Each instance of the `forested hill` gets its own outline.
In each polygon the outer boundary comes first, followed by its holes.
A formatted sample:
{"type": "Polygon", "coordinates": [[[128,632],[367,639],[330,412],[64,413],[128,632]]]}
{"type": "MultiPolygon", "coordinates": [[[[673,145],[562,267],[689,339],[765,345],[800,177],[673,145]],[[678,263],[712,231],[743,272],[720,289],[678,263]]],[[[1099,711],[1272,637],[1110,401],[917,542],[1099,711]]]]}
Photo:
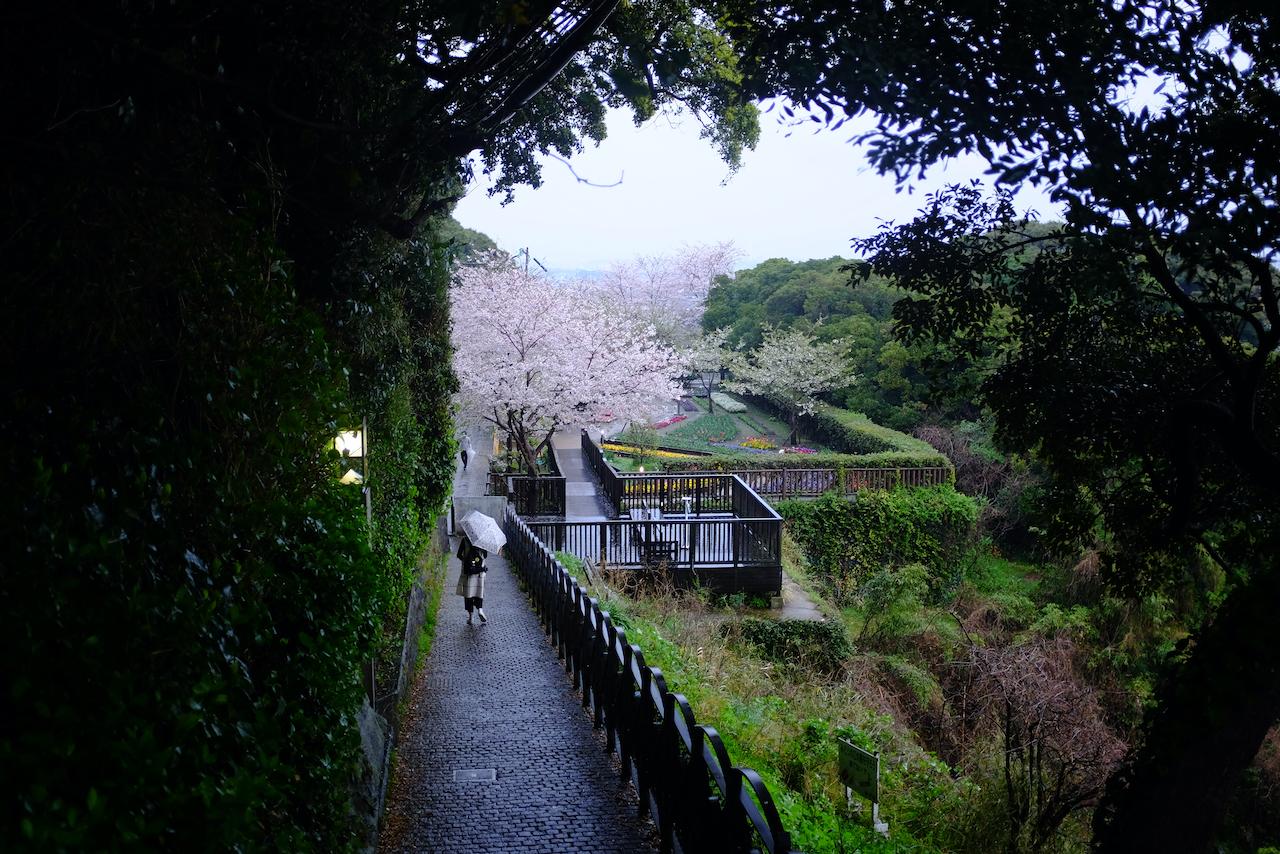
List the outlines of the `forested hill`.
{"type": "Polygon", "coordinates": [[[720,276],[709,294],[702,326],[707,329],[730,328],[729,344],[751,348],[759,345],[765,325],[811,330],[821,340],[843,339],[859,380],[834,401],[847,408],[864,412],[874,420],[900,430],[911,430],[927,420],[950,422],[976,419],[977,386],[990,366],[990,360],[964,358],[943,346],[927,343],[905,344],[893,337],[893,306],[905,293],[876,275],[852,285],[849,258],[834,257],[797,262],[776,257],[730,277],[720,276]]]}

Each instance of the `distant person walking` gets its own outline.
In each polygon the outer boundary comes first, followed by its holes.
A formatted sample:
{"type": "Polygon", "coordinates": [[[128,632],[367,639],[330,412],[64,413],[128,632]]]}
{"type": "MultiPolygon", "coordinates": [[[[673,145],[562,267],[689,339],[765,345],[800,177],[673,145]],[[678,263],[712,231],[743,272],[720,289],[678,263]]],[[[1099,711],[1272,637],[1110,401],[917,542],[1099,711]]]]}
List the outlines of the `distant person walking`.
{"type": "Polygon", "coordinates": [[[460,455],[464,470],[466,472],[470,457],[474,455],[474,450],[468,433],[464,433],[460,439],[460,455]]]}
{"type": "Polygon", "coordinates": [[[483,549],[477,548],[466,535],[462,535],[457,555],[461,563],[461,570],[455,593],[464,598],[464,606],[468,614],[467,621],[469,625],[473,623],[473,608],[482,623],[488,622],[483,609],[484,578],[487,568],[485,561],[488,553],[483,549]]]}

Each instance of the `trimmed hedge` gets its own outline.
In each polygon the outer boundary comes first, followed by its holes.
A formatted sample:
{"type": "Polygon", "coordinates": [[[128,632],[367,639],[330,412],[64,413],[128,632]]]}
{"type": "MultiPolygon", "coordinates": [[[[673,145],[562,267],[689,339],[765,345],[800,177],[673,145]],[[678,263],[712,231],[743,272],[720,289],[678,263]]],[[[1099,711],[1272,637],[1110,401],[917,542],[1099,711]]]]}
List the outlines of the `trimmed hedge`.
{"type": "Polygon", "coordinates": [[[829,494],[812,501],[782,501],[775,504],[790,533],[804,549],[816,577],[839,602],[848,603],[870,575],[880,569],[918,563],[928,568],[930,592],[936,597],[948,592],[960,581],[960,560],[971,536],[977,517],[977,502],[947,485],[937,487],[886,491],[862,490],[854,501],[829,494]]]}
{"type": "Polygon", "coordinates": [[[823,404],[814,413],[801,419],[802,430],[812,433],[824,444],[846,454],[862,455],[888,453],[898,453],[919,456],[942,456],[934,448],[924,441],[875,423],[862,414],[823,404]]]}
{"type": "Polygon", "coordinates": [[[713,403],[725,411],[731,413],[737,413],[746,412],[748,407],[744,404],[732,397],[721,392],[713,392],[710,396],[713,403]]]}
{"type": "MultiPolygon", "coordinates": [[[[818,437],[821,442],[837,450],[810,454],[783,454],[755,453],[718,448],[713,456],[698,460],[663,459],[664,470],[673,471],[808,468],[880,468],[953,467],[948,458],[924,441],[875,423],[862,414],[822,404],[815,414],[802,419],[803,428],[818,437]]],[[[705,445],[674,432],[663,436],[663,442],[674,449],[683,447],[705,451],[705,445]]],[[[769,407],[767,400],[752,397],[758,405],[769,407]]],[[[703,419],[687,425],[692,429],[703,419]]]]}
{"type": "MultiPolygon", "coordinates": [[[[952,468],[949,459],[937,452],[927,455],[892,452],[858,455],[823,452],[813,454],[726,452],[700,458],[663,458],[663,466],[665,471],[717,471],[827,468],[831,469],[943,467],[952,468]]],[[[949,478],[954,481],[954,471],[949,478]]]]}

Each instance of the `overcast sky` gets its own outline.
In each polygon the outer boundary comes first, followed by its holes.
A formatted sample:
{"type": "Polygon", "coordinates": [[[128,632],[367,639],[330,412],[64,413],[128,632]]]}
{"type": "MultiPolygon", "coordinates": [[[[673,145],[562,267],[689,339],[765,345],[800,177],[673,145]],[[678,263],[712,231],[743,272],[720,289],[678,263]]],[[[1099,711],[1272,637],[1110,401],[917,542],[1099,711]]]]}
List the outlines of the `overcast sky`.
{"type": "MultiPolygon", "coordinates": [[[[533,256],[550,269],[600,269],[638,255],[668,255],[684,244],[733,241],[744,254],[740,266],[750,266],[773,256],[801,260],[851,254],[850,238],[871,234],[881,220],[907,221],[922,203],[924,194],[945,184],[981,177],[985,166],[978,157],[954,162],[915,183],[914,193],[896,192],[893,180],[873,173],[859,149],[848,142],[850,124],[835,132],[780,128],[772,115],[761,116],[762,134],[757,149],[745,153],[742,168],[731,176],[708,142],[700,139],[696,120],[658,117],[637,129],[624,111],[609,114],[607,139],[598,147],[590,147],[570,161],[580,176],[604,185],[622,179],[621,185],[603,189],[580,184],[562,163],[545,161],[541,189],[517,188],[515,201],[503,207],[497,198],[487,196],[487,183],[475,184],[454,214],[462,224],[486,233],[508,252],[529,246],[533,256]]],[[[1043,220],[1057,211],[1044,195],[1024,190],[1018,197],[1019,209],[1035,209],[1043,220]]]]}

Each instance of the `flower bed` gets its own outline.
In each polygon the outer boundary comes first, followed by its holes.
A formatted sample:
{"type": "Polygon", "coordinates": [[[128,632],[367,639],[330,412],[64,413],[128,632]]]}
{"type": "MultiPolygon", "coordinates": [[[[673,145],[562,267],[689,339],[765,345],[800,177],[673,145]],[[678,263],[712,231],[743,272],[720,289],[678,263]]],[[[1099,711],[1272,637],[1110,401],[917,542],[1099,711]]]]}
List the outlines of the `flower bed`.
{"type": "Polygon", "coordinates": [[[719,392],[712,392],[711,399],[715,405],[730,413],[737,413],[746,412],[748,407],[744,404],[726,394],[719,392]]]}
{"type": "Polygon", "coordinates": [[[752,436],[738,443],[742,448],[761,450],[773,450],[778,447],[774,442],[766,438],[757,436],[752,436]]]}
{"type": "Polygon", "coordinates": [[[620,454],[631,455],[639,454],[661,458],[680,459],[689,459],[708,455],[690,451],[685,452],[665,449],[643,448],[633,445],[607,441],[601,446],[603,450],[620,454]]]}
{"type": "Polygon", "coordinates": [[[769,449],[748,447],[734,442],[711,442],[707,444],[722,448],[736,453],[753,454],[776,454],[776,448],[769,449]]]}
{"type": "Polygon", "coordinates": [[[714,415],[704,415],[696,420],[680,426],[663,436],[663,441],[678,444],[689,443],[694,446],[715,442],[730,442],[736,437],[739,427],[732,416],[718,413],[714,415]]]}
{"type": "Polygon", "coordinates": [[[687,420],[688,416],[684,415],[675,415],[651,425],[655,429],[661,429],[683,421],[687,420]]]}

